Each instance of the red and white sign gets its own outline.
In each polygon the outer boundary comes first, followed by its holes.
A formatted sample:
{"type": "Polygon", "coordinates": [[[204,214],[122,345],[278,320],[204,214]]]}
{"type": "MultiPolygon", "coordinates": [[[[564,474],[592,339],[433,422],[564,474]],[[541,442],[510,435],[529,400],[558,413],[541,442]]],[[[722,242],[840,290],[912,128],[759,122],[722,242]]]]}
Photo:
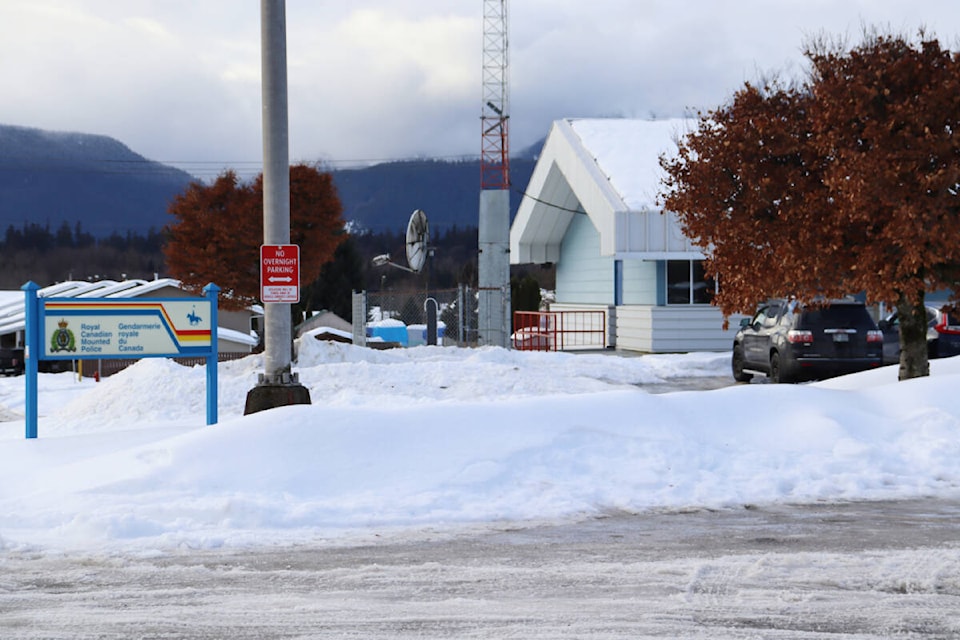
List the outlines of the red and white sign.
{"type": "Polygon", "coordinates": [[[265,303],[299,303],[300,284],[299,279],[299,245],[261,245],[260,257],[261,267],[261,301],[265,303]]]}

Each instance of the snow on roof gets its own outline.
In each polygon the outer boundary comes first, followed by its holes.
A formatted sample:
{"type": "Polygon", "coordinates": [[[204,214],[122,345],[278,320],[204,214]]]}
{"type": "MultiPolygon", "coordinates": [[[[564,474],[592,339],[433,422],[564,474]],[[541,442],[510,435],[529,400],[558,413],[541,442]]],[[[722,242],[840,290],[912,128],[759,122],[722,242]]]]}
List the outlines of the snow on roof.
{"type": "Polygon", "coordinates": [[[352,332],[344,331],[344,330],[328,326],[320,326],[303,333],[301,337],[315,337],[324,334],[329,334],[352,340],[353,336],[352,332]]]}
{"type": "Polygon", "coordinates": [[[513,264],[558,262],[564,237],[577,211],[586,213],[600,237],[600,256],[616,256],[621,259],[696,259],[703,255],[683,234],[676,216],[670,212],[661,212],[657,204],[662,174],[659,164],[659,156],[675,154],[676,139],[693,128],[695,121],[683,119],[655,120],[618,119],[565,119],[554,122],[530,180],[510,231],[510,259],[513,264]]]}
{"type": "Polygon", "coordinates": [[[0,315],[2,315],[3,308],[4,309],[11,306],[22,305],[24,301],[24,292],[20,291],[12,291],[4,290],[0,292],[0,315]]]}
{"type": "Polygon", "coordinates": [[[597,164],[631,210],[648,210],[657,209],[657,195],[664,174],[658,163],[661,154],[672,155],[677,151],[676,138],[691,130],[694,120],[676,118],[660,120],[614,119],[570,119],[570,124],[588,152],[593,155],[597,164]]]}
{"type": "Polygon", "coordinates": [[[246,333],[239,331],[222,327],[218,327],[217,334],[218,340],[226,341],[253,347],[259,343],[259,339],[254,332],[246,333]]]}

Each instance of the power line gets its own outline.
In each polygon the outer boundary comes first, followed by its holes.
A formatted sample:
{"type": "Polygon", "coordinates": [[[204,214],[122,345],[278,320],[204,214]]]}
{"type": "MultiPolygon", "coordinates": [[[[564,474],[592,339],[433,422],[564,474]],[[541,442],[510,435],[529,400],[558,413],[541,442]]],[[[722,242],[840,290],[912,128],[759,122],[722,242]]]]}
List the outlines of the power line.
{"type": "Polygon", "coordinates": [[[515,190],[521,197],[530,199],[534,201],[549,207],[563,211],[578,214],[586,214],[582,209],[574,209],[552,203],[532,195],[528,192],[519,190],[515,190]]]}

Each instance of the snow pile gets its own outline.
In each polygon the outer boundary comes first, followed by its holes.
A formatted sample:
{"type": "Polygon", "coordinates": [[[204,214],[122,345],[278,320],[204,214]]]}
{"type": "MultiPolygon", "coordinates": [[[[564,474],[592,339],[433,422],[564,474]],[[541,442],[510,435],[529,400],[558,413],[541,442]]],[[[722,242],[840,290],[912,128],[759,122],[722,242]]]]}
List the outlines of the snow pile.
{"type": "Polygon", "coordinates": [[[0,471],[0,547],[48,549],[131,548],[135,550],[269,544],[457,530],[497,522],[559,520],[587,517],[611,509],[634,511],[697,506],[722,507],[775,502],[900,498],[957,494],[960,483],[960,359],[934,361],[930,378],[897,384],[895,367],[806,386],[740,385],[716,390],[650,394],[643,387],[681,377],[729,375],[728,354],[704,353],[634,357],[431,347],[379,351],[310,339],[300,344],[297,370],[314,403],[242,416],[245,397],[263,367],[260,355],[220,365],[220,425],[205,426],[205,375],[202,367],[186,368],[162,359],[147,359],[97,384],[65,374],[41,374],[39,439],[24,440],[23,408],[23,378],[0,378],[0,471]]]}

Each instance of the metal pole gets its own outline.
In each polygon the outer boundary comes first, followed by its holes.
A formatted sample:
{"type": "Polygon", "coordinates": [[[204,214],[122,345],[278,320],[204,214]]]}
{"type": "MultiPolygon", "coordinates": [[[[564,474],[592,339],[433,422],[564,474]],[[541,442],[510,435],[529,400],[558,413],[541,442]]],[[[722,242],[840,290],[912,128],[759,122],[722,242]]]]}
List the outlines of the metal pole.
{"type": "MultiPolygon", "coordinates": [[[[263,149],[264,155],[263,201],[264,245],[285,245],[290,243],[290,194],[288,126],[285,0],[261,0],[262,124],[263,149]]],[[[275,407],[296,404],[311,404],[309,390],[299,384],[296,374],[291,373],[292,335],[291,307],[289,303],[264,303],[265,346],[264,355],[264,373],[260,375],[258,385],[248,392],[244,414],[248,414],[275,407]]]]}
{"type": "MultiPolygon", "coordinates": [[[[264,162],[263,182],[264,206],[264,244],[290,244],[290,198],[286,48],[285,25],[285,0],[261,0],[262,116],[262,131],[264,162]]],[[[281,384],[290,382],[291,323],[289,303],[266,303],[265,308],[265,322],[264,383],[269,384],[281,384]]]]}

